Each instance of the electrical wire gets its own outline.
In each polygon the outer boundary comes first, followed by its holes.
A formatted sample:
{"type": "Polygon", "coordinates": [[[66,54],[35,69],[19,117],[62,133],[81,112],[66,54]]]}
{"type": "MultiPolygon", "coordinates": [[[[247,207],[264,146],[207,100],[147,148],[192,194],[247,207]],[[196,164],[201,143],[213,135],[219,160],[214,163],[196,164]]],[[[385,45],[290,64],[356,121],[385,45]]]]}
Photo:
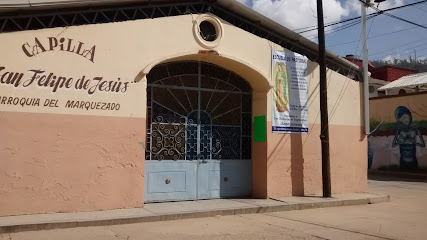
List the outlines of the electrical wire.
{"type": "MultiPolygon", "coordinates": [[[[427,0],[423,0],[421,1],[396,7],[383,10],[379,10],[383,13],[403,8],[410,6],[413,6],[418,4],[425,3],[427,2],[427,0]]],[[[325,27],[330,26],[336,25],[342,23],[358,19],[360,19],[360,16],[352,18],[351,18],[339,21],[332,22],[325,25],[325,27]]],[[[305,27],[292,30],[296,32],[299,30],[307,29],[312,28],[310,31],[316,30],[319,27],[316,25],[312,25],[314,26],[305,27]]],[[[368,14],[367,17],[372,16],[370,15],[375,15],[378,13],[371,13],[373,14],[368,14]]],[[[359,0],[360,1],[365,4],[363,1],[359,0]]],[[[304,32],[306,32],[305,30],[304,32]]],[[[300,31],[299,33],[301,33],[300,31]]]]}
{"type": "MultiPolygon", "coordinates": [[[[378,14],[383,14],[390,17],[406,22],[418,26],[416,27],[421,27],[427,29],[427,27],[410,21],[393,15],[391,14],[385,13],[382,11],[375,7],[371,6],[376,12],[378,14]]],[[[379,54],[380,53],[388,51],[397,48],[395,47],[390,49],[389,49],[374,53],[375,54],[370,54],[370,56],[374,56],[379,54]]],[[[423,45],[425,44],[413,47],[399,51],[400,52],[401,52],[416,48],[416,47],[425,46],[423,45]]],[[[391,54],[387,54],[377,58],[375,59],[380,59],[383,57],[389,56],[391,54]]],[[[363,4],[365,4],[365,2],[361,0],[358,0],[363,4]]],[[[416,41],[413,43],[418,42],[424,40],[424,39],[416,41]]],[[[403,6],[412,6],[408,4],[403,6]]],[[[420,3],[422,2],[417,2],[420,3]]],[[[414,5],[413,3],[412,5],[414,5]]],[[[406,43],[405,45],[407,45],[406,43]]],[[[395,54],[397,54],[396,52],[395,54]]]]}
{"type": "Polygon", "coordinates": [[[427,27],[420,24],[416,23],[412,21],[407,20],[393,15],[386,13],[385,14],[385,15],[396,19],[410,24],[426,29],[427,29],[427,27]]]}
{"type": "MultiPolygon", "coordinates": [[[[357,18],[348,19],[341,21],[325,25],[324,27],[326,28],[329,27],[339,24],[343,24],[342,23],[354,21],[355,22],[349,23],[346,24],[356,24],[356,25],[361,22],[361,21],[360,17],[355,17],[357,18]]],[[[298,32],[299,34],[308,32],[313,31],[318,29],[316,28],[307,30],[299,32],[298,32]]],[[[374,13],[367,17],[367,19],[379,15],[378,13],[374,13]]]]}
{"type": "MultiPolygon", "coordinates": [[[[404,29],[396,31],[386,33],[373,36],[369,38],[366,39],[371,39],[380,37],[392,34],[401,32],[411,30],[416,28],[418,27],[412,27],[410,28],[404,29]]],[[[333,45],[328,46],[326,46],[330,48],[342,45],[350,44],[351,43],[358,42],[358,40],[354,40],[354,41],[345,42],[333,45]]]]}
{"type": "Polygon", "coordinates": [[[278,10],[279,10],[286,1],[287,0],[283,0],[280,5],[276,8],[270,16],[269,18],[271,18],[277,11],[278,10]]]}
{"type": "Polygon", "coordinates": [[[427,12],[427,10],[425,10],[416,6],[411,6],[413,7],[424,12],[427,12]]]}
{"type": "MultiPolygon", "coordinates": [[[[396,53],[383,55],[383,56],[372,59],[375,60],[381,60],[385,57],[390,56],[395,56],[401,54],[400,55],[404,56],[412,54],[412,52],[408,53],[400,54],[401,51],[402,52],[408,51],[414,49],[415,49],[417,48],[410,48],[402,50],[401,50],[396,53]]],[[[421,49],[417,49],[417,50],[418,53],[423,51],[427,50],[427,48],[423,48],[421,49]]]]}
{"type": "MultiPolygon", "coordinates": [[[[334,29],[330,29],[326,31],[325,30],[325,35],[329,35],[346,29],[357,25],[361,23],[361,22],[360,18],[357,22],[352,23],[348,23],[344,25],[338,27],[334,29]]],[[[366,19],[369,20],[379,15],[374,15],[369,17],[366,19]]],[[[307,37],[316,37],[317,35],[318,34],[315,34],[306,36],[307,37]]]]}
{"type": "MultiPolygon", "coordinates": [[[[354,18],[348,19],[336,22],[335,22],[328,24],[324,25],[325,28],[328,27],[343,23],[356,20],[360,21],[360,17],[356,17],[354,18]]],[[[298,32],[299,34],[312,31],[319,29],[316,27],[311,29],[298,32]]],[[[293,31],[295,31],[294,29],[293,31]]]]}
{"type": "MultiPolygon", "coordinates": [[[[355,26],[361,23],[361,20],[355,23],[342,26],[338,27],[334,29],[329,30],[329,31],[330,32],[325,35],[330,34],[343,30],[344,30],[350,27],[355,26]]],[[[366,21],[367,20],[368,20],[372,19],[377,16],[379,15],[372,15],[374,16],[367,17],[366,21]]]]}
{"type": "MultiPolygon", "coordinates": [[[[347,79],[345,83],[343,85],[336,101],[332,109],[329,119],[331,121],[337,110],[344,96],[347,89],[350,84],[350,79],[347,79]]],[[[367,34],[367,37],[369,37],[369,35],[373,26],[375,18],[374,20],[373,18],[367,34]]],[[[362,38],[362,35],[360,35],[355,54],[358,52],[359,45],[362,38]]],[[[361,52],[363,50],[362,48],[361,52]]]]}
{"type": "MultiPolygon", "coordinates": [[[[337,99],[332,108],[332,110],[330,114],[329,115],[329,121],[331,121],[337,110],[350,84],[350,80],[348,78],[344,83],[340,91],[337,99]]],[[[340,30],[338,31],[351,27],[360,23],[362,21],[355,21],[355,22],[344,25],[346,26],[341,26],[340,30]]],[[[426,2],[427,2],[427,0],[426,1],[422,1],[415,3],[409,4],[395,8],[392,10],[396,9],[426,2]]],[[[380,12],[377,11],[377,13],[371,14],[367,16],[371,16],[373,15],[377,16],[380,14],[384,14],[384,11],[380,12]]],[[[330,23],[332,24],[325,25],[325,27],[331,26],[342,23],[341,20],[340,22],[330,23]]],[[[355,53],[355,54],[358,52],[359,44],[360,46],[361,36],[358,41],[357,47],[355,53]]],[[[369,36],[374,21],[372,21],[369,29],[368,36],[369,36]]],[[[349,69],[349,74],[349,75],[353,75],[350,73],[356,71],[356,68],[352,69],[349,69]]],[[[347,22],[355,20],[357,18],[352,18],[354,19],[348,19],[344,21],[347,22]]],[[[377,36],[371,38],[387,35],[392,33],[386,33],[388,34],[384,34],[377,36]]],[[[400,18],[393,15],[391,15],[395,18],[401,20],[400,18]]],[[[302,31],[301,33],[310,31],[314,31],[312,30],[305,30],[307,31],[302,31]]],[[[405,19],[403,19],[403,20],[404,20],[411,22],[405,19]]],[[[317,120],[318,115],[315,119],[317,120]]],[[[417,24],[415,23],[410,23],[413,24],[417,24]]],[[[303,28],[306,29],[308,28],[303,28]]]]}
{"type": "MultiPolygon", "coordinates": [[[[359,16],[356,21],[348,23],[333,29],[328,29],[330,30],[325,31],[325,35],[332,34],[338,32],[342,30],[344,30],[350,27],[355,26],[361,23],[361,20],[359,16]]],[[[379,15],[381,15],[377,13],[375,13],[367,17],[367,20],[369,20],[379,15]]],[[[317,34],[313,34],[306,37],[313,37],[317,36],[317,34]]],[[[327,26],[325,26],[325,28],[328,27],[333,26],[331,25],[327,26]]],[[[304,32],[300,32],[300,34],[305,32],[307,31],[302,31],[304,32]]],[[[333,25],[335,25],[334,23],[333,25]]]]}
{"type": "MultiPolygon", "coordinates": [[[[427,29],[427,27],[417,23],[410,21],[406,19],[404,19],[388,13],[386,13],[382,10],[378,9],[377,7],[371,6],[369,6],[373,9],[379,14],[383,14],[385,15],[396,19],[413,25],[423,28],[427,29]]],[[[363,4],[365,4],[367,3],[362,0],[358,0],[363,4]]],[[[410,6],[412,6],[411,4],[410,6]]]]}
{"type": "MultiPolygon", "coordinates": [[[[401,46],[405,46],[415,43],[427,40],[427,39],[422,39],[409,43],[403,44],[405,45],[395,46],[395,47],[384,50],[370,54],[369,56],[372,57],[380,54],[397,48],[401,46]]],[[[424,44],[420,44],[422,45],[419,45],[407,48],[408,49],[401,50],[403,51],[418,48],[416,47],[421,47],[426,45],[424,44]]],[[[385,55],[386,56],[389,54],[385,55]]]]}

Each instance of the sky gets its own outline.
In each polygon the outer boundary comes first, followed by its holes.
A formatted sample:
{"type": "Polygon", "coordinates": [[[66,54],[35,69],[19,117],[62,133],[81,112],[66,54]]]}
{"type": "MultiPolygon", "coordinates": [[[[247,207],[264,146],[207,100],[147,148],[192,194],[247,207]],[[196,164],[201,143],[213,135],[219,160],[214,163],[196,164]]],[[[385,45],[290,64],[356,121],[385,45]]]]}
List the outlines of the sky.
{"type": "MultiPolygon", "coordinates": [[[[367,24],[368,34],[368,48],[369,60],[388,60],[413,58],[422,59],[427,58],[427,29],[416,26],[384,15],[380,15],[368,20],[367,24]]],[[[238,0],[238,1],[281,24],[288,28],[297,32],[304,30],[308,27],[317,26],[317,0],[238,0]]],[[[326,37],[326,48],[340,56],[350,55],[360,56],[362,51],[361,32],[361,24],[356,25],[342,29],[345,25],[340,24],[325,29],[326,37]]],[[[361,8],[359,0],[323,0],[324,19],[325,24],[346,19],[360,16],[361,12],[361,8]]],[[[396,16],[422,25],[427,26],[427,2],[388,12],[396,16]]],[[[421,1],[419,0],[387,0],[375,6],[382,10],[411,3],[421,1]]],[[[317,30],[302,33],[302,35],[317,43],[317,30]]],[[[375,9],[369,9],[367,14],[374,13],[375,9]]]]}

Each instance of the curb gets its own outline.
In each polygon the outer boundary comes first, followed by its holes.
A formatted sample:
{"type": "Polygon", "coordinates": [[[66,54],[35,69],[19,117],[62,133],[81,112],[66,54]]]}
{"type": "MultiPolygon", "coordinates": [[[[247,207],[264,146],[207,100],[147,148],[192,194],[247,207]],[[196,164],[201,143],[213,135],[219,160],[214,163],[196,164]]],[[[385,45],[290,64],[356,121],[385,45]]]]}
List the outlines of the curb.
{"type": "Polygon", "coordinates": [[[284,203],[280,205],[268,206],[261,206],[242,208],[235,208],[214,210],[190,212],[186,212],[165,214],[161,214],[153,216],[133,216],[129,217],[108,219],[60,221],[54,222],[46,222],[27,224],[21,224],[5,226],[0,226],[0,234],[43,230],[60,229],[82,227],[103,226],[127,224],[164,221],[199,218],[210,217],[263,213],[298,210],[321,208],[345,206],[363,205],[390,201],[390,197],[387,195],[379,195],[379,196],[368,198],[341,200],[329,199],[323,202],[305,203],[284,203]]]}

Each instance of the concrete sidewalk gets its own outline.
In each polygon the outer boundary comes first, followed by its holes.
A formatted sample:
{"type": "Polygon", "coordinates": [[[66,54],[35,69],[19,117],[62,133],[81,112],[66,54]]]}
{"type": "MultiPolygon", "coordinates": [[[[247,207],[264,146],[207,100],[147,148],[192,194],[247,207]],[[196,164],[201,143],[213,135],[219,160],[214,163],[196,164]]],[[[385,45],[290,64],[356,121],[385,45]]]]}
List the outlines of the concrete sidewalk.
{"type": "Polygon", "coordinates": [[[144,208],[111,210],[91,212],[65,213],[43,214],[0,217],[0,233],[7,233],[27,231],[44,230],[59,228],[66,228],[113,225],[160,221],[183,219],[231,215],[235,215],[284,211],[329,207],[358,205],[385,202],[391,200],[388,195],[368,193],[354,193],[350,194],[338,194],[333,196],[333,198],[326,199],[319,197],[287,197],[275,199],[221,199],[179,202],[157,203],[144,204],[144,208]]]}

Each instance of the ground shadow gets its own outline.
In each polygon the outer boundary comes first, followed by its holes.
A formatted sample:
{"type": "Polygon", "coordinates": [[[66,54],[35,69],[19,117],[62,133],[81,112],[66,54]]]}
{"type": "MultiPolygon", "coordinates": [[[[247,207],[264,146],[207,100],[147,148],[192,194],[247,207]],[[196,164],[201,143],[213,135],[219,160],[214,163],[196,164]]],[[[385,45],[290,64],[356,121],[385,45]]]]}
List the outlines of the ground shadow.
{"type": "Polygon", "coordinates": [[[377,173],[368,172],[368,180],[385,181],[391,181],[410,182],[427,182],[427,175],[409,175],[401,174],[389,173],[385,172],[377,173]]]}

